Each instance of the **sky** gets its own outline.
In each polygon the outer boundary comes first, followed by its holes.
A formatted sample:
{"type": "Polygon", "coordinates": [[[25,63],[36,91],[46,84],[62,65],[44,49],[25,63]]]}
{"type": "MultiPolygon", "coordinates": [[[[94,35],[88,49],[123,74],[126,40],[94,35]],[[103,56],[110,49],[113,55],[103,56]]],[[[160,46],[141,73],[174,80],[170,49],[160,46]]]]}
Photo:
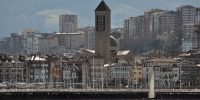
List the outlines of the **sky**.
{"type": "MultiPolygon", "coordinates": [[[[74,14],[78,15],[78,26],[79,28],[87,26],[94,26],[94,11],[95,9],[101,1],[102,0],[0,0],[0,37],[5,36],[9,36],[11,32],[12,33],[18,33],[23,30],[28,29],[35,29],[39,31],[40,32],[58,32],[59,27],[59,23],[58,16],[61,14],[74,14]]],[[[196,7],[200,7],[200,0],[104,0],[110,8],[112,12],[111,11],[112,16],[111,25],[112,28],[123,27],[123,21],[128,18],[134,16],[142,15],[146,10],[154,8],[158,8],[166,10],[175,10],[177,6],[178,7],[182,5],[192,5],[196,7]]]]}

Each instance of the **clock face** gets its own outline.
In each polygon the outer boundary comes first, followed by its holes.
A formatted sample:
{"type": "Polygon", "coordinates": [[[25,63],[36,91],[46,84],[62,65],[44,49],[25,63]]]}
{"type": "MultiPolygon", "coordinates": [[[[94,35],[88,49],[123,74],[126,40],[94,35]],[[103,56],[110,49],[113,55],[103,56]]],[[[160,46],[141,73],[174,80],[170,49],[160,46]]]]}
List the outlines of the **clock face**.
{"type": "Polygon", "coordinates": [[[105,31],[105,16],[103,15],[97,15],[96,18],[96,31],[105,31]]]}

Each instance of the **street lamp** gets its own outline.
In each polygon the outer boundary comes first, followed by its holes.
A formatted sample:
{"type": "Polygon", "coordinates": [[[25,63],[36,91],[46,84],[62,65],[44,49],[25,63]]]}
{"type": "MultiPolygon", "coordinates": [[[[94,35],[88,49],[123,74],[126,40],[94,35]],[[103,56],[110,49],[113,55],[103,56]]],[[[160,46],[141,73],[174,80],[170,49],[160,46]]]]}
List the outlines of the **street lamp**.
{"type": "Polygon", "coordinates": [[[179,85],[181,90],[181,71],[182,63],[181,61],[179,68],[179,74],[180,80],[179,78],[180,82],[179,85]]]}

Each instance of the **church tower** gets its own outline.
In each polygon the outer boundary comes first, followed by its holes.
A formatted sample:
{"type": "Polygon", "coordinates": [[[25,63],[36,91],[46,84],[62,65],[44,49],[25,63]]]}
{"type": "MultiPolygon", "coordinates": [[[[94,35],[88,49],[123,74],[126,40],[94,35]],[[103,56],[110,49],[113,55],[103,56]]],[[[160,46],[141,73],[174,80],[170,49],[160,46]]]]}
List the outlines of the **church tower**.
{"type": "Polygon", "coordinates": [[[110,40],[111,32],[110,34],[111,30],[110,31],[111,27],[111,11],[108,6],[107,6],[103,0],[101,2],[95,10],[95,53],[99,56],[104,58],[105,59],[105,63],[110,63],[110,58],[111,60],[110,53],[110,40]]]}

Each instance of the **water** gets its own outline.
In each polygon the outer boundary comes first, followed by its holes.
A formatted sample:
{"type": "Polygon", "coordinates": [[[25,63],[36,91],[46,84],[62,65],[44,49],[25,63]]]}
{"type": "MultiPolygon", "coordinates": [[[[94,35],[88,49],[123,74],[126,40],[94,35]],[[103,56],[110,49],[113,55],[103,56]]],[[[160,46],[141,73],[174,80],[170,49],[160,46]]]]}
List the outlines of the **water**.
{"type": "MultiPolygon", "coordinates": [[[[44,99],[37,98],[39,99],[33,99],[29,98],[23,99],[9,98],[0,98],[2,100],[151,100],[149,99],[144,99],[146,98],[140,99],[113,99],[107,98],[101,99],[95,98],[97,99],[92,98],[94,99],[89,98],[85,99],[68,99],[70,98],[62,99],[48,99],[42,98],[44,99]]],[[[188,99],[190,98],[186,99],[176,99],[170,98],[172,99],[150,99],[153,100],[200,100],[198,99],[188,99]]]]}

